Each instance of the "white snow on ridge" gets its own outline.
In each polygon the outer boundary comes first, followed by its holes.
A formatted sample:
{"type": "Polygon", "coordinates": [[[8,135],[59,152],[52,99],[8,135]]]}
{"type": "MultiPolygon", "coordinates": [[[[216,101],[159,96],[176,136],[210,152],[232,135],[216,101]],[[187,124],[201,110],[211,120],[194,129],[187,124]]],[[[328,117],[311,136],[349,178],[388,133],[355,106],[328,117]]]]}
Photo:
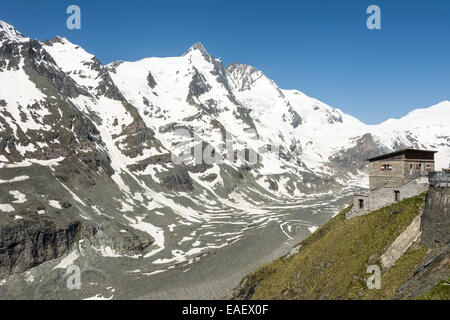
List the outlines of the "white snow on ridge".
{"type": "Polygon", "coordinates": [[[4,21],[0,20],[0,34],[3,38],[2,42],[0,42],[0,45],[7,41],[18,42],[25,42],[29,40],[29,38],[25,37],[11,25],[7,23],[4,21]]]}
{"type": "MultiPolygon", "coordinates": [[[[261,72],[250,66],[236,64],[236,68],[227,69],[227,78],[233,93],[239,102],[251,111],[261,141],[289,147],[295,146],[301,154],[301,159],[307,168],[319,174],[332,174],[327,165],[330,156],[354,146],[357,138],[370,132],[377,143],[388,148],[393,148],[400,143],[411,145],[410,132],[414,127],[417,139],[426,148],[438,147],[437,167],[450,159],[450,152],[447,147],[440,148],[438,135],[445,136],[446,126],[443,119],[449,113],[445,108],[445,102],[427,109],[414,111],[402,119],[390,120],[376,126],[367,125],[356,119],[297,90],[283,90],[261,72]],[[422,125],[422,119],[430,115],[430,124],[422,125]],[[302,119],[295,125],[297,115],[302,119]],[[429,130],[429,125],[433,125],[433,130],[429,130]]],[[[202,128],[204,136],[211,145],[215,146],[221,142],[220,132],[211,127],[205,118],[184,119],[198,115],[199,109],[187,102],[190,85],[195,76],[209,88],[198,97],[194,97],[194,102],[206,105],[212,100],[217,111],[215,118],[231,132],[254,148],[259,147],[243,129],[245,125],[236,119],[233,108],[237,107],[229,99],[229,92],[217,79],[214,63],[220,62],[209,55],[201,45],[196,44],[181,57],[158,58],[147,58],[134,62],[113,63],[107,67],[114,82],[126,99],[138,109],[147,126],[154,130],[157,138],[174,153],[179,152],[173,144],[180,141],[180,137],[171,132],[162,133],[158,130],[170,123],[202,128]]],[[[89,97],[80,96],[73,102],[82,109],[87,109],[98,113],[104,121],[100,131],[112,160],[112,166],[116,173],[113,178],[124,191],[129,191],[119,176],[124,166],[156,154],[154,150],[144,150],[144,154],[135,159],[126,158],[109,135],[120,134],[120,128],[132,121],[118,101],[91,101],[89,97]],[[112,125],[118,119],[118,125],[112,125]]],[[[98,71],[88,69],[84,64],[93,62],[94,56],[66,39],[61,39],[46,47],[61,68],[79,82],[91,89],[98,85],[98,71]],[[78,74],[84,79],[77,80],[78,74]]],[[[265,159],[258,173],[262,175],[286,174],[291,168],[280,169],[280,161],[285,164],[281,158],[276,161],[265,159]]],[[[149,174],[157,181],[157,176],[147,170],[144,174],[149,174]]]]}
{"type": "Polygon", "coordinates": [[[354,146],[355,139],[370,132],[377,143],[391,149],[399,144],[412,145],[411,136],[418,141],[420,147],[440,151],[436,155],[436,168],[446,166],[450,160],[450,150],[447,140],[449,136],[450,126],[447,120],[450,116],[450,101],[444,101],[434,106],[424,109],[417,109],[400,119],[392,119],[378,125],[367,125],[355,118],[316,99],[312,98],[297,90],[287,90],[279,89],[276,84],[262,73],[250,66],[235,64],[228,68],[228,78],[235,95],[246,107],[250,109],[259,133],[282,145],[287,141],[296,142],[301,146],[302,160],[309,168],[316,172],[321,172],[331,156],[341,150],[345,150],[354,146]],[[301,124],[294,128],[287,120],[290,107],[301,117],[301,124]]]}
{"type": "Polygon", "coordinates": [[[99,80],[96,79],[98,75],[97,71],[87,68],[85,64],[93,61],[95,57],[79,46],[72,43],[65,38],[61,37],[56,37],[57,40],[50,45],[44,45],[45,49],[50,53],[57,64],[62,70],[68,74],[79,84],[87,88],[95,88],[98,84],[99,80]]]}
{"type": "Polygon", "coordinates": [[[186,103],[186,98],[188,94],[187,90],[193,74],[193,68],[184,57],[176,57],[174,58],[149,58],[134,62],[125,62],[120,64],[117,68],[117,73],[110,72],[111,76],[129,102],[138,108],[142,112],[149,108],[144,101],[144,97],[156,108],[163,108],[166,112],[159,117],[153,120],[157,123],[147,122],[153,129],[158,128],[158,123],[165,122],[177,121],[183,118],[191,116],[199,112],[186,103]],[[149,87],[147,79],[150,73],[155,80],[157,88],[154,89],[164,88],[158,91],[157,95],[153,94],[154,90],[149,87]]]}
{"type": "MultiPolygon", "coordinates": [[[[31,115],[30,111],[27,107],[37,102],[42,101],[45,97],[42,93],[30,79],[24,71],[22,67],[17,70],[9,70],[5,69],[0,72],[0,83],[5,85],[0,85],[0,100],[4,100],[6,102],[6,106],[0,106],[0,111],[5,110],[13,117],[3,116],[13,130],[17,131],[19,126],[25,134],[29,130],[37,130],[44,129],[49,130],[49,127],[40,123],[37,123],[31,115]],[[21,110],[25,116],[26,114],[26,120],[22,121],[21,110]]],[[[45,115],[49,114],[48,110],[43,109],[33,112],[34,116],[38,116],[42,119],[45,115]]]]}
{"type": "Polygon", "coordinates": [[[397,128],[404,130],[411,130],[420,127],[448,126],[449,124],[450,101],[446,100],[439,103],[435,105],[425,108],[420,109],[416,109],[412,111],[403,117],[399,119],[389,119],[379,125],[380,128],[384,129],[384,128],[388,129],[397,128]]]}
{"type": "Polygon", "coordinates": [[[236,118],[235,110],[236,106],[230,99],[230,94],[214,73],[215,67],[211,57],[205,57],[199,47],[195,46],[183,56],[167,58],[148,58],[134,62],[123,62],[117,65],[113,64],[109,65],[110,75],[121,92],[130,103],[137,107],[147,126],[155,130],[156,136],[165,146],[175,149],[172,144],[180,141],[180,137],[173,132],[161,133],[159,129],[171,123],[202,129],[202,137],[214,146],[221,142],[220,131],[213,127],[210,122],[214,118],[223,124],[227,124],[227,129],[235,135],[251,143],[251,139],[245,139],[248,135],[241,120],[236,118]],[[200,115],[201,109],[187,101],[190,85],[195,78],[199,86],[205,85],[208,89],[197,97],[192,97],[194,103],[207,106],[212,102],[212,107],[218,113],[213,117],[204,117],[185,120],[190,117],[200,115]],[[149,78],[154,80],[154,84],[149,83],[149,78]]]}

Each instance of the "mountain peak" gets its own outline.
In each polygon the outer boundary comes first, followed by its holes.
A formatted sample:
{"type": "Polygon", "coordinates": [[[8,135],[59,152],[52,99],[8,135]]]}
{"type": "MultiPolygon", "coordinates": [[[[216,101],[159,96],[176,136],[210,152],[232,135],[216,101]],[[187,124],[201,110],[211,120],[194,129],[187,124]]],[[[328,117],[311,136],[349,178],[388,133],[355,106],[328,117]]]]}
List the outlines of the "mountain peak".
{"type": "Polygon", "coordinates": [[[24,37],[22,33],[21,33],[14,27],[6,22],[2,20],[0,20],[0,44],[2,44],[7,41],[18,42],[23,42],[28,40],[28,38],[24,37]]]}
{"type": "Polygon", "coordinates": [[[214,58],[209,54],[201,42],[197,42],[189,48],[183,55],[183,57],[186,56],[190,56],[197,53],[200,53],[205,59],[206,60],[210,62],[213,62],[214,58]]]}
{"type": "Polygon", "coordinates": [[[197,50],[201,52],[202,53],[210,55],[209,54],[201,42],[197,42],[189,48],[184,55],[185,55],[193,51],[197,50]]]}
{"type": "Polygon", "coordinates": [[[53,46],[54,44],[69,45],[76,46],[76,45],[70,42],[67,38],[59,36],[55,36],[54,38],[48,39],[44,41],[44,44],[48,46],[53,46]]]}

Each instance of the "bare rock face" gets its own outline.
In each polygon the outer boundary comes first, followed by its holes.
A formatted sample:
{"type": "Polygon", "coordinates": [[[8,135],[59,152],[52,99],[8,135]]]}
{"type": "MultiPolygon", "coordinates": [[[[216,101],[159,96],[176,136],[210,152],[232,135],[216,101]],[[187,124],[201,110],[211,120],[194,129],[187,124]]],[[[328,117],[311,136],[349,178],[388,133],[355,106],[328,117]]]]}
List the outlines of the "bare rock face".
{"type": "Polygon", "coordinates": [[[355,138],[355,146],[339,153],[338,153],[329,160],[338,167],[356,173],[356,169],[360,170],[364,168],[366,164],[365,160],[369,158],[380,154],[381,153],[376,144],[373,138],[372,134],[368,133],[360,137],[355,138]]]}
{"type": "Polygon", "coordinates": [[[190,177],[188,172],[186,168],[179,167],[171,172],[163,174],[161,180],[161,184],[168,189],[173,191],[190,192],[194,191],[193,181],[190,177]]]}
{"type": "Polygon", "coordinates": [[[110,225],[97,224],[99,225],[82,224],[80,221],[64,222],[56,222],[51,220],[39,218],[32,219],[28,218],[21,220],[17,220],[10,224],[0,229],[0,279],[16,273],[20,273],[26,271],[43,263],[61,257],[76,248],[78,241],[83,240],[96,247],[108,246],[118,253],[136,254],[140,255],[144,254],[146,249],[150,247],[155,240],[138,230],[127,230],[127,235],[118,236],[110,225]]]}
{"type": "Polygon", "coordinates": [[[189,93],[187,98],[187,102],[194,103],[192,99],[201,95],[207,92],[211,89],[211,86],[207,84],[206,80],[204,76],[197,72],[196,72],[193,77],[191,82],[189,86],[189,93]]]}
{"type": "Polygon", "coordinates": [[[426,207],[422,219],[421,230],[422,228],[422,240],[426,245],[430,247],[446,245],[450,243],[450,188],[442,188],[430,186],[426,201],[426,207]]]}
{"type": "Polygon", "coordinates": [[[150,71],[147,77],[147,79],[149,87],[153,89],[157,84],[151,72],[150,71]]]}
{"type": "Polygon", "coordinates": [[[404,284],[398,291],[397,299],[408,299],[419,296],[431,288],[437,283],[443,279],[447,279],[450,275],[450,244],[445,247],[436,249],[431,251],[419,267],[414,273],[413,277],[404,284]]]}
{"type": "Polygon", "coordinates": [[[447,279],[450,275],[450,236],[449,232],[450,228],[450,188],[442,188],[430,186],[427,196],[425,209],[421,219],[422,242],[432,249],[422,263],[417,269],[411,279],[406,282],[400,289],[397,297],[401,299],[406,299],[419,296],[431,288],[437,283],[443,279],[447,279]]]}
{"type": "Polygon", "coordinates": [[[80,234],[81,230],[81,223],[76,221],[65,224],[58,224],[52,221],[39,219],[33,220],[24,220],[11,225],[2,227],[0,231],[0,277],[4,277],[14,273],[19,273],[27,270],[42,263],[62,256],[70,249],[80,234]]]}
{"type": "Polygon", "coordinates": [[[241,282],[239,286],[232,291],[229,298],[232,300],[249,300],[254,294],[260,283],[260,281],[251,281],[254,279],[244,278],[241,282]]]}

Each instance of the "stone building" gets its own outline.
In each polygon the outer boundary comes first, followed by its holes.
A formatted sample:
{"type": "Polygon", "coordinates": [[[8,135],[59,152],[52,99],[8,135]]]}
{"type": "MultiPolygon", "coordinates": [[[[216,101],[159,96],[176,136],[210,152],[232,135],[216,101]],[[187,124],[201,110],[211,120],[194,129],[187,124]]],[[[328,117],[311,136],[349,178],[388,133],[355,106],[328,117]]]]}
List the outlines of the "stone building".
{"type": "Polygon", "coordinates": [[[421,193],[428,189],[428,173],[435,170],[434,155],[437,151],[421,150],[410,148],[406,148],[395,152],[385,154],[368,159],[369,163],[369,193],[357,194],[354,197],[354,205],[352,210],[347,215],[347,219],[364,214],[421,193]]]}

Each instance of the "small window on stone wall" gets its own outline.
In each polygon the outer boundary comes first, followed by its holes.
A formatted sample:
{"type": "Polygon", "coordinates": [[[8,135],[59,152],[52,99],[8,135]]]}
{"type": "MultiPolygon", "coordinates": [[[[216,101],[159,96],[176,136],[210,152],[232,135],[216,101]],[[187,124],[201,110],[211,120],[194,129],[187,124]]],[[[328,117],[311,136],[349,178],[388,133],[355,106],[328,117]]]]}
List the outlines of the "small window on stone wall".
{"type": "Polygon", "coordinates": [[[359,208],[362,209],[364,208],[364,200],[363,199],[359,199],[359,208]]]}
{"type": "Polygon", "coordinates": [[[392,169],[392,165],[388,164],[384,164],[382,165],[381,166],[381,171],[391,171],[392,169]]]}
{"type": "Polygon", "coordinates": [[[396,191],[398,190],[394,191],[395,198],[395,202],[399,202],[400,200],[400,191],[396,191]]]}

